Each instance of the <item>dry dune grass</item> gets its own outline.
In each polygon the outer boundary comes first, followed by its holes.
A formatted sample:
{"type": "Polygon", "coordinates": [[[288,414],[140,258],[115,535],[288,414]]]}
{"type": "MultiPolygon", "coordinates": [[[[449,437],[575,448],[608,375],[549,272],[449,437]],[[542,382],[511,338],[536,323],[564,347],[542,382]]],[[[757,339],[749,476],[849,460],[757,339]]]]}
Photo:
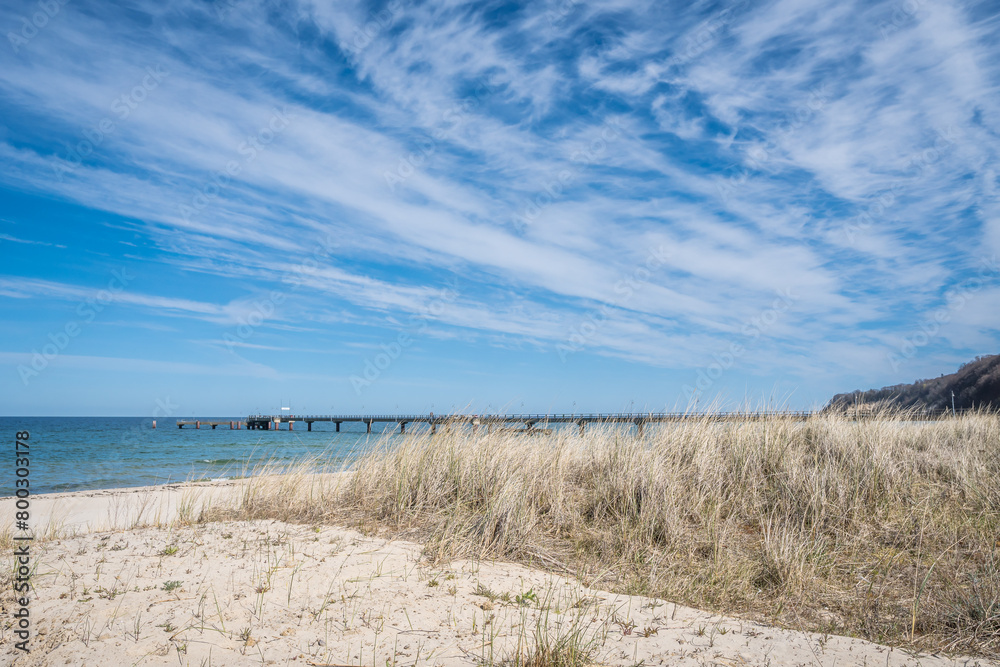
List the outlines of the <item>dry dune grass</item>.
{"type": "MultiPolygon", "coordinates": [[[[858,422],[831,413],[800,422],[777,418],[728,423],[695,420],[648,430],[643,437],[618,428],[591,428],[581,437],[574,428],[542,437],[454,430],[383,441],[353,463],[350,476],[310,476],[315,460],[277,478],[260,469],[245,481],[236,518],[270,518],[309,523],[333,521],[397,534],[418,531],[431,558],[465,556],[507,559],[573,573],[587,585],[655,597],[806,630],[855,636],[883,643],[988,656],[1000,654],[1000,418],[980,413],[932,423],[908,423],[905,413],[883,413],[858,422]]],[[[196,518],[234,517],[234,512],[218,509],[196,518]]]]}

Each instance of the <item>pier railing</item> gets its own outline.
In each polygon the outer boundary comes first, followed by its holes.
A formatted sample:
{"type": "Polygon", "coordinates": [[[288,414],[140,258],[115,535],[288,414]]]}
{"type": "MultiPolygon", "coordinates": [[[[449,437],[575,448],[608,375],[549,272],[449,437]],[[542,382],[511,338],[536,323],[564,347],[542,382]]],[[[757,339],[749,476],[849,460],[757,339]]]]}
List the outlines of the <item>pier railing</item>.
{"type": "MultiPolygon", "coordinates": [[[[767,419],[806,420],[824,411],[730,411],[732,412],[558,413],[500,414],[496,413],[448,414],[355,414],[333,415],[309,414],[251,414],[244,420],[177,420],[178,427],[191,426],[209,426],[213,428],[221,424],[229,424],[230,428],[245,428],[253,430],[277,430],[281,424],[287,424],[287,430],[293,430],[295,422],[305,422],[310,432],[314,422],[333,422],[339,432],[342,423],[365,423],[369,434],[374,423],[396,423],[404,433],[407,424],[418,423],[429,424],[433,433],[439,425],[470,425],[474,428],[483,425],[490,429],[519,424],[529,431],[553,424],[577,424],[582,432],[585,424],[634,424],[640,431],[647,424],[686,421],[753,421],[767,419]]],[[[905,411],[899,414],[901,419],[915,420],[936,420],[959,414],[966,411],[938,410],[934,411],[905,411]]],[[[849,408],[832,412],[858,419],[878,418],[883,413],[849,408]]]]}

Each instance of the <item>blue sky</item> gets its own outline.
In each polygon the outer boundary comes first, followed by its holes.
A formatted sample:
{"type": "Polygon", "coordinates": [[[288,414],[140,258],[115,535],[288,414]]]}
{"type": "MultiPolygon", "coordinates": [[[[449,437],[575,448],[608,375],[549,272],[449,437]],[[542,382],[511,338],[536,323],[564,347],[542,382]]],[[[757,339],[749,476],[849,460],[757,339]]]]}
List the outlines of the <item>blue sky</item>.
{"type": "Polygon", "coordinates": [[[2,413],[13,415],[236,415],[288,405],[309,412],[490,410],[523,411],[655,410],[742,403],[816,407],[836,392],[938,376],[979,354],[997,353],[1000,336],[1000,208],[997,203],[1000,94],[1000,8],[996,3],[906,2],[447,2],[106,2],[9,0],[0,9],[0,253],[2,413]]]}

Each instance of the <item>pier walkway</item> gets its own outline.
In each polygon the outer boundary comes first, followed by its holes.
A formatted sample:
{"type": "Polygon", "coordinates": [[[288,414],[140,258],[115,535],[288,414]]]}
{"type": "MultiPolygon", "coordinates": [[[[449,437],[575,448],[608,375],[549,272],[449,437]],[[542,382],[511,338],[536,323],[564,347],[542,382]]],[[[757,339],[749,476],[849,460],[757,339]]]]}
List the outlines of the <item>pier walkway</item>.
{"type": "MultiPolygon", "coordinates": [[[[795,420],[805,420],[819,413],[811,411],[776,411],[758,412],[734,411],[707,413],[688,412],[680,413],[600,413],[578,414],[481,414],[423,415],[413,414],[295,415],[291,414],[279,415],[256,414],[248,416],[245,420],[177,420],[178,428],[210,426],[214,429],[221,424],[228,424],[231,428],[257,430],[278,430],[282,424],[287,424],[287,430],[294,430],[294,422],[304,422],[310,432],[314,422],[330,422],[335,424],[337,433],[341,431],[341,424],[350,422],[365,423],[367,433],[372,433],[372,424],[397,424],[401,433],[405,433],[408,424],[428,424],[435,433],[438,427],[471,426],[474,430],[482,425],[489,430],[514,427],[527,432],[536,432],[554,424],[576,424],[582,433],[586,424],[632,424],[641,432],[646,424],[702,420],[726,422],[749,421],[780,418],[795,420]]],[[[909,413],[905,419],[930,421],[952,416],[952,411],[909,413]]],[[[863,418],[875,416],[859,412],[854,417],[863,418]]]]}

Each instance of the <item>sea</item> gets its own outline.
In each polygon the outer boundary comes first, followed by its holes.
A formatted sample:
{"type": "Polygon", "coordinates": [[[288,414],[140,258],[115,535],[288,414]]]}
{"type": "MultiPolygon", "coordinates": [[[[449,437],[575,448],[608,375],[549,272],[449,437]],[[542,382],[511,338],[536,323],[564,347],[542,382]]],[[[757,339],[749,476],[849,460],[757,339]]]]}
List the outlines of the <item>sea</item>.
{"type": "MultiPolygon", "coordinates": [[[[0,456],[0,497],[13,496],[16,476],[15,443],[17,432],[28,431],[28,472],[32,494],[157,485],[180,482],[240,477],[266,463],[281,468],[309,458],[323,463],[316,471],[334,471],[342,468],[363,452],[385,441],[397,439],[398,425],[385,423],[385,432],[379,432],[379,424],[373,424],[373,434],[367,434],[363,423],[343,423],[338,434],[333,423],[315,422],[310,433],[305,422],[296,422],[291,432],[284,423],[279,430],[230,430],[228,423],[213,429],[209,426],[177,428],[176,419],[157,419],[157,427],[153,428],[154,417],[0,417],[0,432],[8,442],[7,456],[0,456]]],[[[200,417],[205,420],[238,421],[246,417],[200,417]]]]}

